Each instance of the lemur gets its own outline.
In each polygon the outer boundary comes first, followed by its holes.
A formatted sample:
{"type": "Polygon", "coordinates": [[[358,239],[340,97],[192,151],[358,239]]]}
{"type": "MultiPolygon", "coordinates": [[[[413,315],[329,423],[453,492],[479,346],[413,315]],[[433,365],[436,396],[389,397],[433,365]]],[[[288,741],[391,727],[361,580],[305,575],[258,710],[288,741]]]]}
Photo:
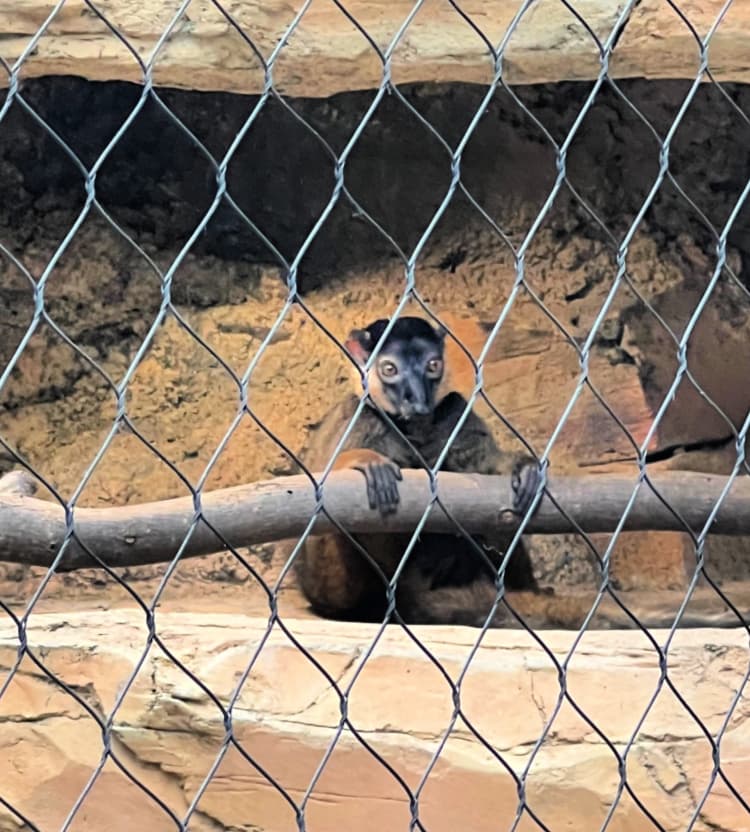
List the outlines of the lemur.
{"type": "MultiPolygon", "coordinates": [[[[392,327],[367,375],[369,398],[332,469],[355,469],[364,474],[370,506],[385,515],[398,510],[401,468],[433,468],[468,403],[459,393],[443,391],[445,331],[418,317],[402,317],[392,327]],[[389,422],[396,426],[409,441],[403,439],[389,422]]],[[[483,625],[497,597],[496,572],[513,535],[488,542],[475,534],[472,541],[459,534],[422,533],[414,546],[396,585],[396,611],[405,623],[483,625]]],[[[403,557],[411,535],[378,533],[355,535],[356,545],[342,532],[308,537],[297,556],[296,568],[302,591],[314,611],[328,618],[365,621],[382,621],[387,609],[386,580],[390,580],[403,557]],[[383,573],[379,574],[357,546],[365,550],[383,573]]],[[[443,472],[513,473],[515,512],[523,516],[534,499],[541,473],[529,457],[501,452],[484,421],[471,410],[440,467],[443,472]]],[[[301,457],[310,472],[324,469],[360,399],[354,393],[326,414],[301,457]]],[[[350,334],[344,345],[361,370],[386,329],[387,321],[382,319],[350,334]]],[[[520,539],[508,563],[504,581],[507,588],[538,591],[528,552],[520,539]]],[[[506,617],[500,607],[490,626],[505,626],[506,617]]]]}

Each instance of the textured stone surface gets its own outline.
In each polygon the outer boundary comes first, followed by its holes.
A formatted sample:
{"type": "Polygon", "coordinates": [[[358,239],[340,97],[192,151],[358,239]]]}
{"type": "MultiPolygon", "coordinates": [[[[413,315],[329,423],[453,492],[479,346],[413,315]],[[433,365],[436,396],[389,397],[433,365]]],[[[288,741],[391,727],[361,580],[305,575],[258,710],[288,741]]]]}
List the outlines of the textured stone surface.
{"type": "MultiPolygon", "coordinates": [[[[24,65],[23,76],[77,75],[93,80],[142,80],[144,74],[134,55],[147,62],[179,6],[151,0],[101,0],[96,7],[129,43],[132,53],[82,0],[72,0],[62,7],[24,65]]],[[[577,0],[578,19],[562,3],[545,0],[532,5],[515,28],[505,51],[504,78],[512,84],[595,79],[600,71],[599,51],[592,33],[604,43],[626,4],[617,0],[577,0]]],[[[273,74],[278,90],[293,95],[314,97],[377,87],[382,78],[382,61],[366,39],[333,3],[313,3],[275,62],[273,74]]],[[[261,93],[264,85],[263,67],[255,53],[213,3],[204,0],[192,3],[158,51],[152,73],[157,84],[194,89],[261,93]]],[[[392,77],[398,83],[422,81],[488,83],[493,77],[493,63],[486,43],[458,12],[447,3],[427,2],[414,17],[392,55],[392,77]]],[[[689,26],[665,3],[651,0],[637,4],[609,66],[612,77],[695,78],[699,65],[698,46],[689,26]]],[[[223,5],[267,60],[302,5],[274,0],[223,5]]],[[[748,80],[747,47],[747,9],[734,3],[714,34],[710,52],[711,69],[718,80],[748,80]]],[[[5,0],[0,3],[0,27],[4,33],[2,55],[10,64],[17,60],[51,11],[42,0],[5,0]]],[[[414,7],[412,0],[358,0],[345,6],[382,52],[386,49],[414,7]]],[[[489,41],[497,47],[522,5],[520,0],[465,0],[460,8],[489,41]]],[[[701,37],[706,35],[725,4],[720,0],[681,3],[680,9],[701,37]]]]}
{"type": "MultiPolygon", "coordinates": [[[[564,190],[528,249],[524,264],[527,283],[570,335],[569,341],[526,294],[521,293],[484,366],[484,386],[498,409],[539,451],[547,444],[581,376],[574,345],[584,343],[618,271],[613,247],[564,190]]],[[[149,444],[119,433],[80,497],[81,504],[102,506],[186,494],[185,486],[152,451],[151,445],[195,483],[237,413],[237,389],[220,365],[173,319],[160,329],[129,385],[128,412],[149,444]]],[[[670,403],[651,444],[661,451],[691,445],[658,465],[726,473],[737,457],[729,424],[684,380],[672,402],[667,396],[677,367],[675,343],[648,309],[623,285],[614,299],[588,359],[589,379],[639,443],[663,401],[670,403]],[[698,451],[691,442],[727,442],[698,451]]],[[[72,494],[113,424],[115,399],[106,382],[49,327],[40,326],[0,394],[0,433],[66,497],[72,494]]],[[[97,194],[111,215],[165,269],[203,218],[215,191],[215,176],[190,141],[153,103],[145,107],[97,174],[97,194]]],[[[159,281],[140,256],[100,220],[89,218],[72,241],[47,283],[45,298],[52,319],[115,380],[121,379],[160,307],[159,281]]],[[[225,204],[175,274],[172,296],[185,320],[241,375],[283,307],[286,294],[278,263],[225,204]]],[[[230,191],[249,215],[291,260],[330,197],[333,165],[317,141],[273,100],[241,143],[227,176],[230,191]]],[[[450,180],[450,159],[396,96],[385,97],[346,165],[346,186],[407,253],[418,243],[450,180]]],[[[0,187],[14,196],[0,206],[3,243],[38,277],[72,226],[85,197],[80,172],[19,106],[12,106],[0,137],[0,187]]],[[[556,180],[555,152],[506,91],[499,89],[466,149],[461,177],[479,203],[519,245],[556,180]]],[[[405,280],[391,246],[346,206],[340,204],[299,266],[305,302],[339,337],[378,310],[393,311],[405,280]]],[[[567,158],[570,181],[619,240],[654,183],[659,153],[652,134],[607,84],[579,127],[567,158]]],[[[348,373],[344,358],[299,310],[294,310],[259,363],[250,382],[254,410],[288,448],[297,451],[326,407],[342,394],[348,373]]],[[[496,321],[516,277],[511,253],[457,196],[416,264],[416,284],[433,311],[496,321]]],[[[726,85],[731,102],[711,83],[699,88],[670,147],[670,163],[678,184],[719,229],[748,178],[750,130],[732,106],[750,113],[750,86],[726,85]]],[[[715,267],[714,241],[682,198],[666,182],[628,251],[628,274],[636,292],[651,301],[677,334],[683,330],[715,267]]],[[[692,373],[739,430],[750,403],[743,375],[747,360],[747,296],[723,279],[701,316],[688,352],[692,373]]],[[[129,84],[91,84],[75,78],[45,78],[23,84],[25,100],[92,166],[139,98],[139,88],[129,84]]],[[[554,471],[594,472],[626,461],[635,478],[634,445],[586,387],[552,449],[554,471]]],[[[696,559],[687,535],[621,537],[612,554],[612,576],[625,589],[682,586],[696,559]]],[[[220,159],[258,98],[166,90],[161,97],[220,159]]],[[[249,419],[244,420],[217,461],[206,486],[212,488],[288,472],[291,459],[249,419]]],[[[453,147],[483,101],[484,87],[468,85],[423,85],[401,91],[453,147]]],[[[293,99],[289,103],[338,150],[345,146],[373,98],[366,91],[324,99],[293,99]]],[[[514,93],[560,142],[586,102],[588,83],[516,86],[514,93]]],[[[33,297],[26,277],[5,258],[0,259],[0,366],[10,359],[33,317],[33,297]]],[[[594,587],[599,583],[580,538],[534,540],[534,558],[544,582],[594,587]]],[[[626,81],[619,88],[665,136],[690,82],[626,81]]],[[[250,574],[229,555],[180,566],[174,583],[200,596],[209,581],[246,583],[250,574]]],[[[715,579],[746,578],[746,542],[709,540],[708,568],[715,579]]],[[[101,595],[109,578],[90,573],[54,580],[48,592],[101,595]]],[[[26,599],[40,576],[15,567],[0,570],[5,598],[26,599]]],[[[739,242],[750,240],[747,203],[735,225],[739,242]]],[[[134,570],[127,578],[159,579],[160,571],[134,570]]],[[[518,448],[493,414],[500,439],[518,448]]],[[[265,567],[270,556],[262,549],[251,563],[265,567]]]]}
{"type": "MultiPolygon", "coordinates": [[[[473,659],[461,687],[461,712],[490,747],[483,746],[459,718],[420,792],[419,816],[430,831],[451,832],[467,824],[479,832],[509,825],[518,805],[515,783],[495,754],[520,775],[541,732],[555,711],[560,695],[557,671],[549,657],[523,633],[488,633],[473,659]]],[[[628,759],[627,778],[636,795],[666,830],[684,830],[710,778],[712,753],[702,730],[666,686],[638,731],[638,722],[660,682],[658,656],[642,633],[586,633],[567,668],[568,695],[620,751],[637,731],[628,759]]],[[[399,628],[388,628],[359,672],[376,632],[374,627],[289,619],[286,626],[342,689],[352,684],[348,713],[352,726],[416,790],[449,726],[453,709],[450,687],[430,659],[399,628]]],[[[101,733],[85,710],[25,659],[0,701],[0,794],[46,832],[59,828],[101,757],[101,733]]],[[[218,706],[155,646],[137,673],[114,719],[113,748],[121,764],[182,817],[221,749],[225,733],[218,706]]],[[[241,747],[299,803],[334,737],[341,715],[339,698],[319,671],[276,626],[241,688],[233,713],[234,735],[241,747]]],[[[108,716],[145,647],[147,634],[141,612],[108,611],[32,617],[27,639],[36,656],[101,716],[108,716]]],[[[595,730],[564,700],[529,773],[526,790],[529,807],[551,828],[598,829],[620,784],[615,757],[595,730]]],[[[408,797],[390,773],[347,731],[340,737],[307,802],[307,827],[324,832],[346,829],[383,830],[409,824],[408,797]]],[[[155,621],[164,645],[225,704],[266,632],[263,620],[239,616],[160,613],[155,621]]],[[[730,629],[678,632],[669,654],[669,678],[713,736],[719,732],[748,666],[747,635],[730,629]]],[[[189,828],[199,830],[295,830],[294,811],[233,745],[223,758],[189,828]]],[[[175,824],[109,761],[73,823],[75,830],[173,829],[175,824]]],[[[746,788],[750,774],[750,707],[742,697],[728,722],[721,746],[721,769],[737,789],[746,788]]],[[[414,628],[414,633],[454,680],[461,672],[477,633],[466,628],[414,628]]],[[[696,829],[748,832],[748,816],[720,780],[716,782],[696,829]]],[[[649,822],[626,795],[613,816],[612,830],[641,830],[649,822]]],[[[0,630],[0,673],[4,681],[16,657],[15,631],[4,624],[0,630]]],[[[574,635],[549,630],[543,639],[558,660],[564,659],[574,635]]],[[[0,830],[20,828],[0,808],[0,830]]],[[[527,816],[519,828],[535,827],[527,816]]]]}
{"type": "MultiPolygon", "coordinates": [[[[115,412],[108,385],[49,329],[43,329],[30,342],[1,394],[0,431],[62,494],[71,494],[109,431],[115,412]]],[[[237,412],[237,388],[213,357],[174,320],[168,320],[129,383],[128,412],[140,431],[190,480],[196,482],[237,412]]],[[[158,287],[137,255],[121,251],[99,225],[82,230],[47,293],[47,302],[70,336],[86,346],[113,378],[121,377],[140,344],[158,287]]],[[[582,372],[576,351],[529,297],[521,294],[487,354],[483,369],[484,388],[497,413],[478,400],[476,410],[490,421],[503,447],[521,450],[520,442],[502,425],[498,412],[540,452],[555,430],[582,372]]],[[[325,412],[343,393],[351,376],[347,360],[299,308],[290,312],[252,377],[253,412],[294,452],[301,447],[325,412]]],[[[672,354],[653,317],[620,292],[611,305],[610,320],[627,317],[628,329],[594,341],[588,364],[590,380],[637,442],[642,443],[674,371],[672,354]]],[[[471,236],[465,259],[451,274],[441,264],[449,245],[438,246],[420,269],[419,284],[422,295],[474,358],[479,357],[488,334],[476,321],[491,322],[507,301],[514,277],[512,256],[490,233],[471,236]],[[466,319],[464,309],[473,309],[476,319],[466,319]]],[[[235,302],[184,308],[185,321],[240,375],[283,306],[287,289],[270,268],[253,279],[240,269],[222,271],[215,261],[194,258],[179,273],[176,284],[209,282],[216,271],[234,281],[235,302]]],[[[543,230],[526,266],[530,283],[573,338],[581,342],[609,290],[612,258],[605,246],[575,239],[562,245],[543,230]],[[571,298],[578,286],[591,283],[585,294],[571,298]]],[[[183,483],[134,435],[120,432],[97,467],[81,497],[81,505],[123,504],[185,495],[183,483]]],[[[584,388],[551,450],[555,472],[592,474],[609,467],[636,475],[631,441],[608,411],[584,388]]],[[[349,329],[393,310],[403,285],[403,269],[393,264],[380,270],[347,275],[306,295],[314,314],[341,340],[349,329]]],[[[721,332],[712,348],[704,347],[693,373],[739,425],[750,404],[747,390],[736,383],[734,354],[741,347],[748,314],[739,297],[734,305],[735,323],[719,313],[736,298],[724,288],[702,318],[697,331],[703,342],[721,332]]],[[[612,577],[624,589],[659,589],[684,586],[695,565],[694,550],[686,534],[622,534],[612,552],[612,577]]],[[[292,460],[249,419],[244,419],[215,464],[206,488],[224,487],[293,472],[292,460]]],[[[540,578],[545,584],[575,586],[592,593],[600,579],[583,540],[573,535],[534,538],[531,543],[540,578]]],[[[660,309],[677,330],[699,293],[684,286],[679,268],[658,262],[659,252],[648,238],[640,237],[631,245],[631,279],[657,301],[670,288],[685,301],[660,309]]],[[[718,436],[725,428],[684,384],[651,443],[651,449],[718,436]]],[[[182,564],[174,581],[186,591],[198,581],[246,582],[250,574],[229,554],[209,562],[182,564]]],[[[708,560],[712,574],[736,580],[746,578],[746,550],[734,539],[726,541],[724,561],[708,560]]],[[[473,365],[452,339],[448,339],[450,384],[468,395],[476,384],[473,365]]],[[[28,598],[40,572],[3,567],[5,597],[28,598]]],[[[101,594],[102,574],[57,578],[49,591],[101,594]]],[[[24,317],[27,298],[20,293],[10,300],[9,320],[24,317]]],[[[8,326],[5,347],[8,357],[23,329],[8,326]]],[[[162,568],[132,570],[128,577],[160,577],[162,568]]],[[[731,453],[714,472],[727,474],[733,461],[731,453]]],[[[250,559],[256,568],[266,554],[261,550],[250,559]]],[[[609,536],[595,540],[603,553],[609,536]]]]}

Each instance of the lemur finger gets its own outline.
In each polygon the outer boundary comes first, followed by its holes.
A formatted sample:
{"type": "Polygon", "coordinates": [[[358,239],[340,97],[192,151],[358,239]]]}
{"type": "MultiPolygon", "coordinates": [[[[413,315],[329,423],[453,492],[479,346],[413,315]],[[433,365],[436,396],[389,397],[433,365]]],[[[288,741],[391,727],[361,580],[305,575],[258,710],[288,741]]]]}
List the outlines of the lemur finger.
{"type": "Polygon", "coordinates": [[[516,463],[513,468],[511,475],[511,484],[514,501],[514,507],[515,505],[515,501],[520,490],[521,482],[521,471],[524,465],[516,463]]]}
{"type": "Polygon", "coordinates": [[[400,470],[395,466],[390,466],[386,469],[387,473],[388,493],[389,502],[392,504],[394,512],[400,500],[398,484],[398,480],[402,478],[400,475],[400,470]]]}
{"type": "Polygon", "coordinates": [[[388,464],[387,468],[390,487],[389,492],[391,496],[391,501],[394,505],[394,511],[396,506],[400,501],[398,482],[403,480],[403,475],[399,466],[395,463],[391,461],[388,464]]]}
{"type": "Polygon", "coordinates": [[[384,467],[379,464],[371,464],[370,468],[373,480],[378,510],[384,515],[389,512],[389,504],[387,492],[387,482],[384,473],[384,467]]]}
{"type": "Polygon", "coordinates": [[[385,507],[386,501],[384,491],[384,485],[382,471],[382,466],[375,464],[371,464],[370,469],[373,480],[376,495],[377,507],[381,513],[385,513],[385,507]]]}
{"type": "Polygon", "coordinates": [[[355,470],[356,470],[363,474],[366,484],[369,507],[372,510],[378,508],[378,502],[376,486],[370,464],[362,466],[355,466],[355,470]]]}
{"type": "Polygon", "coordinates": [[[383,486],[380,480],[380,471],[378,465],[370,465],[370,475],[372,478],[372,491],[374,502],[373,508],[377,509],[383,515],[383,486]]]}
{"type": "Polygon", "coordinates": [[[397,483],[394,480],[391,484],[389,493],[390,501],[393,506],[393,510],[395,511],[400,501],[400,496],[397,483]]]}
{"type": "Polygon", "coordinates": [[[390,460],[388,462],[383,464],[383,467],[385,479],[388,483],[391,490],[395,489],[396,493],[398,492],[398,487],[397,483],[404,478],[398,465],[390,460]]]}
{"type": "Polygon", "coordinates": [[[378,466],[378,473],[381,503],[381,511],[384,513],[391,513],[395,511],[399,499],[395,473],[393,464],[386,463],[378,466]]]}
{"type": "Polygon", "coordinates": [[[542,480],[542,474],[538,466],[534,463],[524,463],[516,465],[512,477],[513,497],[514,501],[513,506],[514,511],[520,515],[525,515],[532,503],[542,480]]]}
{"type": "Polygon", "coordinates": [[[387,466],[383,465],[382,471],[384,494],[384,500],[390,513],[396,512],[399,500],[399,494],[396,476],[393,466],[389,465],[387,466]]]}

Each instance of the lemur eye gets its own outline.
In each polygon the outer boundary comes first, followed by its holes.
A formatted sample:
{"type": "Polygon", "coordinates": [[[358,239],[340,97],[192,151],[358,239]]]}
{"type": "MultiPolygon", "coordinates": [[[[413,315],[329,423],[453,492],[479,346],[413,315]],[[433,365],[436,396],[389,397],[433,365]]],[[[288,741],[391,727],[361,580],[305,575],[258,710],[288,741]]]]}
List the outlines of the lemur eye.
{"type": "Polygon", "coordinates": [[[383,361],[380,365],[380,370],[381,374],[385,377],[394,377],[399,372],[396,366],[393,362],[387,361],[383,361]]]}
{"type": "Polygon", "coordinates": [[[431,375],[438,375],[442,370],[443,364],[440,359],[434,358],[427,362],[426,369],[427,373],[431,375]]]}

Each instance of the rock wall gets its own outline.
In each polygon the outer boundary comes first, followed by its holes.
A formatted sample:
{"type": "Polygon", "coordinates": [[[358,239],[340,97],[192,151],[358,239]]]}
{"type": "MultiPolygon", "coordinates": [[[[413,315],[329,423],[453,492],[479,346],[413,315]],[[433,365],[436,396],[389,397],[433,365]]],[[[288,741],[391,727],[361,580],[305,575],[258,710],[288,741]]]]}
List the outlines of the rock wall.
{"type": "MultiPolygon", "coordinates": [[[[710,67],[717,80],[747,81],[747,11],[738,3],[725,10],[722,0],[680,4],[682,16],[668,4],[650,0],[628,4],[614,0],[578,0],[574,7],[549,0],[534,3],[512,24],[524,5],[520,0],[463,0],[461,12],[447,4],[427,4],[416,9],[412,0],[359,0],[347,6],[348,16],[334,4],[310,4],[272,66],[274,83],[283,94],[322,98],[341,92],[378,88],[383,74],[383,54],[407,19],[410,24],[391,52],[391,74],[395,82],[462,82],[490,84],[495,74],[489,44],[497,48],[512,26],[513,32],[504,48],[504,79],[515,84],[595,79],[601,71],[600,49],[628,7],[627,23],[607,68],[612,78],[644,77],[652,79],[695,78],[700,68],[697,37],[703,38],[715,27],[710,43],[710,67]]],[[[152,59],[151,76],[156,84],[190,89],[260,93],[265,88],[264,66],[300,10],[278,0],[257,0],[241,4],[191,3],[185,13],[155,0],[101,0],[94,9],[82,0],[70,0],[49,19],[51,8],[40,0],[6,0],[0,3],[0,27],[7,32],[2,55],[11,65],[24,55],[23,77],[73,74],[92,80],[144,80],[144,64],[152,59]],[[48,26],[39,40],[31,41],[46,21],[48,26]]]]}
{"type": "MultiPolygon", "coordinates": [[[[113,380],[120,380],[160,309],[160,277],[142,254],[167,269],[210,205],[216,178],[194,141],[153,102],[147,105],[97,172],[96,195],[124,235],[93,210],[57,261],[44,292],[49,320],[38,327],[0,394],[0,432],[64,497],[73,494],[110,430],[116,410],[110,381],[88,362],[89,357],[113,380]]],[[[669,390],[677,367],[676,347],[664,323],[679,335],[707,286],[716,261],[707,220],[719,227],[750,173],[747,131],[735,108],[750,104],[745,86],[727,86],[728,100],[712,85],[700,90],[671,146],[674,182],[667,181],[628,250],[628,273],[593,344],[588,380],[551,454],[556,470],[593,472],[623,465],[635,475],[634,452],[669,390]],[[683,193],[701,207],[702,220],[683,193]]],[[[165,460],[196,481],[238,412],[237,384],[196,335],[240,376],[283,309],[287,297],[282,264],[227,204],[222,205],[173,275],[172,300],[182,319],[170,318],[160,327],[128,386],[127,408],[136,433],[118,432],[78,498],[82,504],[122,503],[184,494],[184,486],[165,460]]],[[[566,156],[572,190],[563,189],[526,253],[525,272],[529,292],[521,293],[485,363],[484,386],[497,411],[540,451],[554,430],[582,374],[574,344],[583,343],[617,273],[614,240],[628,227],[654,180],[659,149],[648,129],[616,92],[604,87],[566,156]]],[[[729,472],[735,457],[732,427],[739,428],[750,404],[745,383],[747,307],[743,271],[746,213],[739,213],[725,271],[690,341],[691,377],[721,410],[717,412],[690,380],[680,386],[649,446],[654,466],[729,472]]],[[[290,472],[293,453],[349,382],[346,361],[301,307],[293,307],[252,373],[252,414],[273,429],[273,440],[250,418],[243,419],[207,479],[208,489],[290,472]]],[[[230,193],[285,257],[293,258],[331,194],[332,163],[318,139],[274,101],[239,146],[227,173],[230,193]]],[[[349,193],[407,251],[415,245],[444,195],[450,168],[445,152],[399,100],[385,100],[346,165],[349,193]]],[[[13,105],[0,132],[0,186],[14,197],[0,204],[1,240],[35,277],[41,275],[86,201],[81,174],[60,147],[20,106],[13,105]]],[[[454,327],[476,357],[486,336],[458,318],[494,322],[516,279],[512,252],[469,202],[458,194],[429,240],[415,274],[421,297],[454,327]]],[[[331,215],[300,266],[300,288],[307,308],[339,338],[374,314],[394,309],[405,282],[392,245],[344,201],[331,215]]],[[[466,150],[461,176],[472,194],[516,244],[529,229],[556,178],[555,155],[537,124],[501,89],[466,150]]],[[[125,84],[91,84],[77,79],[45,79],[24,84],[24,98],[88,165],[92,165],[139,97],[138,88],[125,84]]],[[[695,564],[694,548],[687,535],[624,535],[612,550],[612,579],[623,589],[683,587],[695,564]]],[[[258,98],[162,90],[159,96],[218,159],[258,98]]],[[[403,88],[403,94],[449,141],[456,142],[481,101],[481,89],[451,86],[403,88]]],[[[598,570],[587,544],[574,535],[534,541],[540,581],[554,585],[598,586],[598,570]]],[[[33,300],[28,279],[6,256],[0,259],[0,365],[9,361],[32,319],[33,300]]],[[[335,148],[341,148],[367,108],[370,94],[352,93],[323,100],[294,99],[294,109],[335,148]]],[[[516,87],[515,94],[554,137],[564,137],[587,94],[587,84],[516,87]]],[[[620,88],[664,134],[688,85],[623,82],[620,88]]],[[[713,538],[709,568],[719,581],[746,578],[746,544],[713,538]]],[[[248,580],[230,557],[188,567],[184,577],[248,580]]],[[[39,575],[13,567],[6,587],[14,596],[26,597],[39,575]]],[[[497,416],[480,404],[504,445],[521,447],[497,416]]],[[[474,373],[456,367],[458,388],[471,389],[474,373]]],[[[99,586],[102,575],[68,586],[77,593],[99,586]]],[[[154,579],[154,572],[135,570],[131,577],[154,579]]],[[[606,536],[593,541],[603,552],[606,536]]]]}
{"type": "MultiPolygon", "coordinates": [[[[350,688],[348,714],[352,728],[343,731],[306,802],[306,824],[322,832],[354,828],[370,832],[407,826],[411,818],[407,790],[419,790],[419,818],[430,831],[451,832],[469,823],[476,832],[510,826],[519,805],[515,779],[529,765],[525,794],[529,809],[550,828],[592,829],[600,826],[621,785],[616,758],[605,737],[622,753],[630,741],[625,776],[633,795],[665,831],[684,830],[708,788],[694,828],[703,832],[748,832],[750,820],[723,778],[742,793],[750,777],[750,709],[745,698],[736,699],[747,672],[747,637],[740,632],[709,630],[678,633],[669,651],[669,679],[712,737],[721,732],[721,776],[712,781],[712,752],[701,727],[672,692],[663,686],[643,722],[639,722],[659,687],[659,656],[641,633],[587,633],[566,670],[569,699],[561,702],[558,672],[551,659],[527,635],[489,632],[474,656],[461,686],[461,715],[454,725],[451,688],[431,660],[400,628],[390,628],[369,655],[376,627],[286,620],[293,635],[343,691],[350,688]],[[534,745],[551,719],[552,725],[532,762],[534,745]],[[374,754],[393,768],[391,774],[374,754]]],[[[127,777],[143,782],[177,817],[183,817],[225,744],[224,722],[216,703],[160,650],[152,649],[142,665],[136,663],[146,647],[146,629],[140,612],[114,611],[35,616],[27,633],[32,651],[101,718],[106,718],[124,693],[112,727],[112,749],[122,770],[109,759],[71,827],[82,832],[174,829],[175,823],[127,777]],[[138,666],[135,679],[125,694],[124,684],[138,666]]],[[[299,805],[334,739],[341,717],[340,697],[313,663],[276,627],[264,644],[266,621],[237,615],[156,613],[162,644],[225,705],[259,646],[263,645],[232,710],[233,739],[193,815],[190,829],[285,832],[297,829],[294,811],[279,789],[299,805]],[[276,780],[276,787],[244,755],[276,780]]],[[[0,795],[43,830],[59,828],[100,760],[102,743],[100,727],[80,706],[25,657],[0,702],[0,795]]],[[[413,628],[428,652],[456,679],[476,639],[468,628],[413,628]]],[[[637,832],[651,823],[628,793],[623,793],[609,827],[618,832],[637,832]]],[[[17,634],[3,623],[0,633],[0,682],[16,662],[17,634]]],[[[572,634],[548,632],[544,641],[559,662],[572,645],[572,634]]],[[[24,829],[0,806],[0,830],[24,829]]],[[[536,826],[527,815],[519,828],[536,826]]]]}
{"type": "MultiPolygon", "coordinates": [[[[562,143],[592,90],[587,82],[499,88],[488,103],[483,88],[473,85],[410,85],[383,99],[348,156],[344,174],[349,197],[343,194],[299,263],[299,286],[304,294],[341,273],[390,263],[415,247],[444,199],[452,178],[447,147],[419,120],[423,118],[450,147],[456,146],[479,109],[486,109],[463,153],[460,178],[474,200],[517,246],[546,202],[557,178],[557,158],[550,138],[562,143]]],[[[258,96],[201,93],[164,89],[158,95],[169,112],[150,98],[97,170],[96,195],[114,221],[164,269],[206,216],[216,194],[216,170],[196,142],[220,161],[259,102],[258,96]]],[[[608,249],[628,230],[650,192],[659,171],[659,145],[653,134],[666,135],[692,85],[687,81],[660,82],[629,81],[601,88],[566,153],[567,186],[560,190],[541,227],[552,236],[540,235],[529,248],[527,258],[541,257],[575,237],[603,242],[608,249]]],[[[331,198],[335,182],[332,153],[341,153],[373,101],[369,91],[318,99],[268,100],[233,152],[227,168],[228,190],[235,202],[288,263],[294,259],[331,198]]],[[[750,112],[750,87],[702,85],[685,113],[670,145],[670,172],[640,226],[656,243],[653,284],[637,286],[649,299],[664,288],[659,274],[671,261],[700,286],[706,277],[706,260],[693,256],[696,245],[713,263],[717,230],[725,224],[750,175],[750,127],[741,114],[750,112]]],[[[0,207],[6,245],[29,261],[34,272],[50,258],[86,202],[85,179],[66,151],[17,103],[6,114],[0,134],[0,188],[9,195],[0,207]]],[[[24,98],[88,168],[96,162],[140,99],[140,88],[130,83],[91,84],[76,78],[48,78],[23,84],[24,98]]],[[[212,271],[225,271],[221,278],[177,277],[174,290],[176,303],[204,307],[242,297],[232,274],[238,263],[282,266],[282,261],[230,204],[222,201],[190,249],[196,256],[218,258],[212,271]]],[[[458,191],[427,242],[443,246],[439,259],[448,273],[470,253],[474,233],[491,228],[476,207],[458,191]]],[[[611,279],[611,272],[577,274],[589,254],[584,248],[565,264],[568,295],[585,294],[594,284],[611,279]]],[[[743,202],[729,234],[730,245],[745,259],[750,248],[750,206],[743,202]]],[[[244,281],[253,281],[253,270],[245,266],[244,281]]]]}

